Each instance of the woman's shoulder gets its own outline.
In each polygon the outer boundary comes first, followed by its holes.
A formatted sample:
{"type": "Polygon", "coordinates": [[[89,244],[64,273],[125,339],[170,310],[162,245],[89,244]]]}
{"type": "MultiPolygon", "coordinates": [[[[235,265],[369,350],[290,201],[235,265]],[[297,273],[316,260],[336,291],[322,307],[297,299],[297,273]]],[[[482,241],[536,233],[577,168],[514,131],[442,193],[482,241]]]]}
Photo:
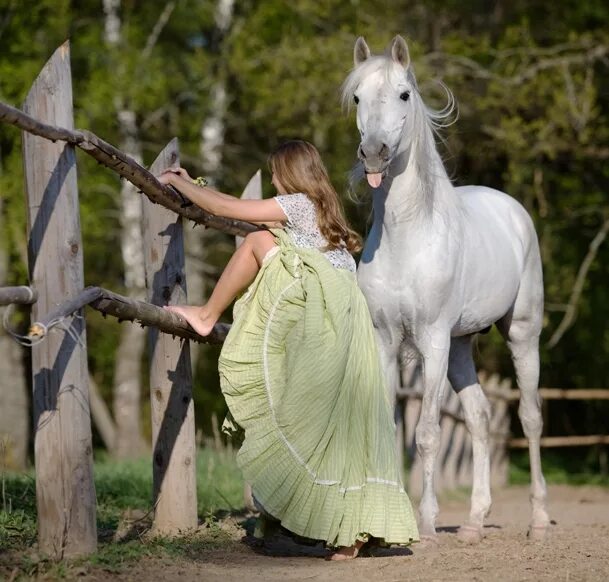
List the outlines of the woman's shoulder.
{"type": "Polygon", "coordinates": [[[275,196],[275,198],[278,202],[283,203],[290,205],[303,204],[310,205],[314,205],[313,201],[306,193],[302,193],[298,192],[300,193],[280,194],[275,196]]]}
{"type": "Polygon", "coordinates": [[[310,221],[315,219],[315,207],[314,203],[306,193],[295,193],[293,194],[286,194],[278,195],[274,198],[281,207],[290,223],[297,224],[310,221]]]}

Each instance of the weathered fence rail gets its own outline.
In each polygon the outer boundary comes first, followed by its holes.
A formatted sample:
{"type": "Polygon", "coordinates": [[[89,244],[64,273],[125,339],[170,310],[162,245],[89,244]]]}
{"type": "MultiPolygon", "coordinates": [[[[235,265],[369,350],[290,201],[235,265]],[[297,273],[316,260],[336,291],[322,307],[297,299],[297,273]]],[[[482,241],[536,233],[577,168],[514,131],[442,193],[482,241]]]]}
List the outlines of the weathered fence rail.
{"type": "Polygon", "coordinates": [[[15,304],[27,305],[35,303],[37,301],[38,295],[36,291],[30,287],[26,286],[15,286],[11,287],[0,287],[0,306],[15,304]]]}
{"type": "MultiPolygon", "coordinates": [[[[40,122],[41,115],[35,117],[0,101],[0,120],[13,125],[32,135],[39,136],[52,141],[63,141],[77,147],[101,163],[131,182],[152,201],[198,224],[205,225],[230,234],[243,236],[258,229],[255,225],[241,221],[212,215],[185,200],[175,189],[160,183],[152,173],[127,155],[89,131],[83,130],[74,130],[40,122]]],[[[64,50],[69,53],[68,43],[57,50],[64,50]]]]}
{"type": "MultiPolygon", "coordinates": [[[[436,480],[436,486],[439,491],[452,488],[471,485],[472,459],[471,439],[467,431],[458,396],[447,386],[441,408],[441,440],[436,480]]],[[[491,404],[491,416],[489,430],[491,445],[491,482],[493,486],[504,486],[508,484],[509,460],[509,449],[528,448],[528,440],[524,438],[512,438],[510,432],[511,413],[510,405],[520,399],[520,391],[511,387],[511,382],[496,375],[488,376],[481,372],[480,383],[491,404]]],[[[422,391],[415,389],[400,389],[398,393],[402,418],[398,420],[398,425],[403,427],[402,437],[409,468],[409,492],[419,496],[422,482],[422,469],[415,445],[415,430],[421,407],[422,391]]],[[[609,389],[584,388],[578,389],[539,388],[539,395],[544,400],[609,400],[609,389]]],[[[542,447],[563,447],[605,445],[609,444],[609,435],[542,436],[540,443],[542,447]]]]}
{"type": "Polygon", "coordinates": [[[197,333],[181,318],[174,313],[163,309],[159,306],[127,297],[100,287],[87,287],[72,299],[60,304],[57,308],[33,322],[28,333],[28,337],[33,340],[43,337],[56,325],[70,315],[87,305],[105,315],[110,315],[121,321],[130,321],[148,327],[155,327],[164,333],[200,343],[218,344],[223,342],[231,325],[221,323],[217,324],[208,336],[201,336],[197,333]]]}

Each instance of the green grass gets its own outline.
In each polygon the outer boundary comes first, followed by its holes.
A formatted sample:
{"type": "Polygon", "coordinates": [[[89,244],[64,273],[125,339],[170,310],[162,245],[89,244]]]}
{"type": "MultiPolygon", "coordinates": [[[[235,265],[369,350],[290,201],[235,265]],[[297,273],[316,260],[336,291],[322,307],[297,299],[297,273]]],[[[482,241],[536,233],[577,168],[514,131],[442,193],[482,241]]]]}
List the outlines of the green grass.
{"type": "Polygon", "coordinates": [[[219,527],[214,516],[243,507],[243,481],[232,450],[214,451],[208,448],[199,450],[197,457],[197,480],[198,516],[205,526],[196,533],[173,539],[141,536],[149,526],[152,506],[152,471],[150,459],[118,462],[100,454],[94,465],[94,471],[97,500],[97,520],[99,539],[98,553],[84,560],[77,560],[67,563],[53,563],[36,554],[32,548],[36,541],[36,498],[33,472],[22,474],[5,473],[1,475],[0,524],[0,557],[4,552],[9,558],[0,561],[0,580],[3,573],[10,573],[15,566],[23,576],[43,575],[59,578],[78,574],[78,568],[99,568],[109,571],[118,571],[126,564],[147,555],[156,556],[196,556],[202,549],[228,543],[230,536],[219,527]],[[120,541],[112,541],[122,524],[121,534],[120,541]]]}
{"type": "MultiPolygon", "coordinates": [[[[582,452],[576,453],[571,451],[566,454],[550,450],[542,450],[542,467],[547,484],[589,485],[609,487],[609,475],[601,472],[597,463],[597,456],[593,451],[586,454],[582,452]]],[[[510,454],[510,484],[515,485],[529,484],[530,480],[528,452],[520,451],[510,454]]]]}

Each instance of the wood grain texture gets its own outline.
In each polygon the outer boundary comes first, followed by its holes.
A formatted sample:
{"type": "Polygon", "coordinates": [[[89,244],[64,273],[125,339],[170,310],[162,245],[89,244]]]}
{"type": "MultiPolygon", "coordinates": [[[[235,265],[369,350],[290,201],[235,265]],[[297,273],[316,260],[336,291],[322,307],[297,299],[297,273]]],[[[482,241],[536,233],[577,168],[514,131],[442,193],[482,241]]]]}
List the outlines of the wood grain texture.
{"type": "MultiPolygon", "coordinates": [[[[192,377],[189,342],[173,338],[152,327],[149,332],[151,414],[152,420],[153,476],[153,496],[155,507],[154,531],[167,536],[197,527],[196,460],[194,409],[192,398],[192,377]]],[[[172,211],[145,200],[143,213],[146,277],[149,303],[158,306],[187,303],[184,257],[182,219],[172,211]]],[[[174,138],[158,156],[151,168],[152,174],[179,164],[178,142],[174,138]]]]}
{"type": "Polygon", "coordinates": [[[15,286],[11,287],[0,287],[0,306],[12,304],[23,304],[21,305],[33,304],[37,299],[37,292],[33,289],[27,286],[15,286]]]}
{"type": "MultiPolygon", "coordinates": [[[[96,504],[93,475],[91,431],[85,326],[81,311],[77,312],[63,323],[70,332],[53,334],[32,348],[34,428],[39,551],[56,559],[95,552],[97,543],[95,514],[96,504]]],[[[32,319],[50,311],[59,303],[77,295],[83,288],[83,262],[74,146],[62,141],[55,143],[28,133],[23,133],[23,149],[28,211],[28,260],[31,286],[38,291],[38,301],[32,306],[32,319]]],[[[73,122],[69,46],[67,42],[56,51],[40,73],[23,105],[26,113],[47,123],[72,130],[73,122]]]]}

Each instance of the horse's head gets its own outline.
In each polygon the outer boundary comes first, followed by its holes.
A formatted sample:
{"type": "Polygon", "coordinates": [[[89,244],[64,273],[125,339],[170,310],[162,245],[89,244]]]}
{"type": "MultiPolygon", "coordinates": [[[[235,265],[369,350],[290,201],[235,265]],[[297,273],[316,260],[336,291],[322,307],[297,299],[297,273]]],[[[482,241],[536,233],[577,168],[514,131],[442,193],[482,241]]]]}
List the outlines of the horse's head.
{"type": "Polygon", "coordinates": [[[413,123],[415,113],[413,96],[416,92],[416,82],[410,67],[410,58],[408,48],[404,39],[398,35],[392,41],[384,56],[372,56],[364,38],[358,37],[354,49],[354,69],[345,81],[343,88],[343,100],[347,102],[352,99],[357,107],[357,124],[361,137],[358,156],[364,167],[369,184],[373,187],[380,186],[382,179],[394,157],[408,146],[407,137],[412,134],[408,126],[413,123]]]}

